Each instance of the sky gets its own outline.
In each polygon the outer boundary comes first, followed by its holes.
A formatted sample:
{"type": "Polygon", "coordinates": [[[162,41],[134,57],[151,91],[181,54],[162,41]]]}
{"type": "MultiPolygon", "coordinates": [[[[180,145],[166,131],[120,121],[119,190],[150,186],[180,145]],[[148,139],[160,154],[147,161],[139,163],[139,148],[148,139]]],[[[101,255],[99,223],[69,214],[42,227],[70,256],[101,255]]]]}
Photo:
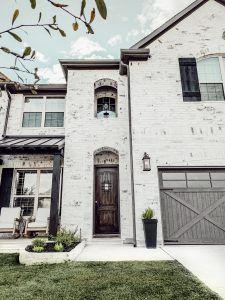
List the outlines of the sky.
{"type": "MultiPolygon", "coordinates": [[[[93,24],[95,35],[87,34],[85,29],[81,23],[79,29],[76,33],[72,29],[73,18],[53,7],[45,0],[37,0],[37,6],[35,10],[30,9],[30,0],[1,0],[0,21],[0,32],[11,27],[12,16],[15,9],[19,9],[20,13],[14,25],[27,24],[32,24],[38,21],[39,13],[42,10],[42,18],[41,22],[51,22],[53,16],[57,14],[57,22],[62,29],[66,32],[67,36],[63,39],[58,32],[53,32],[51,38],[44,29],[40,28],[27,29],[24,31],[20,29],[15,32],[23,39],[21,43],[15,41],[12,37],[7,34],[3,35],[0,39],[0,46],[8,47],[12,50],[22,53],[24,48],[29,45],[36,50],[36,61],[29,65],[29,68],[38,67],[41,79],[40,83],[64,83],[65,81],[58,59],[115,59],[119,58],[121,48],[128,48],[143,38],[187,6],[191,4],[194,0],[105,0],[108,10],[108,16],[106,21],[101,18],[96,12],[96,18],[93,24]]],[[[56,0],[54,1],[69,5],[69,10],[75,14],[79,14],[81,0],[56,0]]],[[[0,67],[13,65],[13,62],[9,56],[1,51],[0,54],[0,67]]],[[[95,0],[88,1],[87,15],[95,5],[95,0]]],[[[4,73],[9,77],[15,80],[16,79],[11,71],[0,69],[4,73]]]]}

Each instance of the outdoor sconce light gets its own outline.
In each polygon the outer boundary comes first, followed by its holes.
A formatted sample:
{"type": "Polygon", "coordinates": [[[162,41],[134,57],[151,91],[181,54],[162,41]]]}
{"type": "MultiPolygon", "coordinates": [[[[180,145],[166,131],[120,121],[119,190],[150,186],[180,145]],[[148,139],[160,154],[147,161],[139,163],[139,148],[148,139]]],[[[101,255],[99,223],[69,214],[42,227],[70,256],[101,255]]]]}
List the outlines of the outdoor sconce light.
{"type": "Polygon", "coordinates": [[[150,171],[151,170],[150,159],[149,155],[145,152],[142,160],[143,162],[143,171],[150,171]]]}

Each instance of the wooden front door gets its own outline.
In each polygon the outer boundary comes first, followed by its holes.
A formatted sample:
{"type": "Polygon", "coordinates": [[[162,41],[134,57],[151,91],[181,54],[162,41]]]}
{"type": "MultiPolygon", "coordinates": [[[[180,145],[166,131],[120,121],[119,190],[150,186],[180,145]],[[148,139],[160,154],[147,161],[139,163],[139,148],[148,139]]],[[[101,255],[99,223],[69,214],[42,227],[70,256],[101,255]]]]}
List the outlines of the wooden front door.
{"type": "Polygon", "coordinates": [[[118,220],[119,216],[118,201],[118,167],[96,167],[95,174],[95,216],[94,221],[95,219],[95,225],[94,223],[95,228],[94,233],[97,234],[119,234],[119,224],[118,220]]]}

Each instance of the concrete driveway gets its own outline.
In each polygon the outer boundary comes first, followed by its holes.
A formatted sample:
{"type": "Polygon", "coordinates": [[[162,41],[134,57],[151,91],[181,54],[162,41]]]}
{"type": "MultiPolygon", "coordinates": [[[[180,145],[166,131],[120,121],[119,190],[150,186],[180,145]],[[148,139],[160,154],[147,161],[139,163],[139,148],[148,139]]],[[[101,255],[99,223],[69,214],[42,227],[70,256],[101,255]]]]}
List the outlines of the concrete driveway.
{"type": "Polygon", "coordinates": [[[196,245],[190,246],[190,245],[180,246],[167,246],[163,247],[164,251],[177,260],[196,276],[212,290],[219,294],[225,300],[225,245],[217,245],[213,246],[203,245],[202,246],[196,245]]]}

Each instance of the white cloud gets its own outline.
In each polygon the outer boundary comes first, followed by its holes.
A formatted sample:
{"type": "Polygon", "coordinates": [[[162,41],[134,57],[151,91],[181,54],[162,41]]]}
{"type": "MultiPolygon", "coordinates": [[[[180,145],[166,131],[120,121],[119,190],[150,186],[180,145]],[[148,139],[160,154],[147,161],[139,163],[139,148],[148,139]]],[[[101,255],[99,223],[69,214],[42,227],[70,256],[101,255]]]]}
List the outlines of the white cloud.
{"type": "Polygon", "coordinates": [[[117,46],[116,45],[121,43],[122,42],[122,38],[120,34],[118,34],[114,36],[108,40],[108,44],[113,47],[113,46],[117,46]]]}
{"type": "Polygon", "coordinates": [[[86,37],[80,37],[75,41],[71,43],[71,47],[69,52],[70,56],[74,57],[78,59],[82,59],[97,53],[102,53],[106,52],[106,49],[101,46],[98,42],[95,42],[90,39],[86,37]]]}
{"type": "Polygon", "coordinates": [[[43,63],[44,63],[48,62],[48,58],[42,53],[38,51],[37,51],[35,56],[37,60],[43,63]]]}
{"type": "Polygon", "coordinates": [[[147,35],[167,21],[167,20],[171,18],[177,13],[193,2],[193,0],[184,0],[180,1],[176,0],[167,0],[165,3],[165,0],[145,0],[142,5],[142,9],[140,14],[138,14],[137,19],[139,25],[138,29],[133,30],[128,33],[127,38],[128,39],[135,36],[139,35],[143,36],[147,35]]]}
{"type": "Polygon", "coordinates": [[[60,64],[54,64],[52,67],[40,68],[38,72],[39,75],[41,79],[45,80],[48,83],[65,83],[65,79],[63,74],[62,69],[60,64]]]}

